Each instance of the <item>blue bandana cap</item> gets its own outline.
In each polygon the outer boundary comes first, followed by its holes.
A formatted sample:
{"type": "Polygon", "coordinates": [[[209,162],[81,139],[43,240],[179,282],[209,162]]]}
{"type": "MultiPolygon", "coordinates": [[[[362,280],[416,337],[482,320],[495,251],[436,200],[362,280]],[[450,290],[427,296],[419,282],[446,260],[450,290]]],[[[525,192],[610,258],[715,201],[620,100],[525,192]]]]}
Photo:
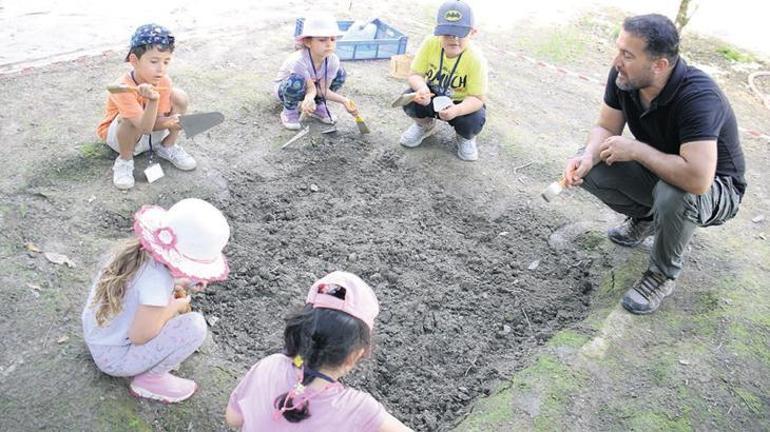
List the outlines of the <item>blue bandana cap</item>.
{"type": "Polygon", "coordinates": [[[131,49],[146,45],[174,46],[175,38],[167,28],[156,24],[146,24],[137,28],[131,39],[131,49]]]}

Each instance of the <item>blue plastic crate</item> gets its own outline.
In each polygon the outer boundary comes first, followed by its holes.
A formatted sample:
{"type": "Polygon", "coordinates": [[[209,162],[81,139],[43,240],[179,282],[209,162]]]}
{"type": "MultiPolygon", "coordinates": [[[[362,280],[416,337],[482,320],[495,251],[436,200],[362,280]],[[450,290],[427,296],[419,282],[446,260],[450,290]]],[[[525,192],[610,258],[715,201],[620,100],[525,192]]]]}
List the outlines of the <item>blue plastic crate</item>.
{"type": "MultiPolygon", "coordinates": [[[[342,38],[337,41],[336,49],[336,53],[341,60],[355,60],[388,59],[392,56],[405,53],[406,51],[408,37],[399,31],[389,25],[378,19],[372,21],[377,27],[374,39],[368,40],[346,40],[342,38]]],[[[304,18],[297,18],[295,26],[294,37],[298,36],[302,31],[304,24],[304,18]]],[[[341,31],[345,32],[355,22],[350,20],[338,21],[338,25],[341,31]]]]}

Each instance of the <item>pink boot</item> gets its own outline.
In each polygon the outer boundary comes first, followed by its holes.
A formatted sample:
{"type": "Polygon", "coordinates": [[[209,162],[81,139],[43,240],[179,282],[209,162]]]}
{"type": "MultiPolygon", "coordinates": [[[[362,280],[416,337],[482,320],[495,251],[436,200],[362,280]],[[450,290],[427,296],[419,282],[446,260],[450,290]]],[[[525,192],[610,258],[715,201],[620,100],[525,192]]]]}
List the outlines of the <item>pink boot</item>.
{"type": "Polygon", "coordinates": [[[136,376],[132,380],[130,386],[131,392],[136,396],[156,400],[167,403],[171,403],[180,402],[191,397],[198,387],[194,381],[177,377],[169,373],[159,374],[144,373],[136,376]]]}

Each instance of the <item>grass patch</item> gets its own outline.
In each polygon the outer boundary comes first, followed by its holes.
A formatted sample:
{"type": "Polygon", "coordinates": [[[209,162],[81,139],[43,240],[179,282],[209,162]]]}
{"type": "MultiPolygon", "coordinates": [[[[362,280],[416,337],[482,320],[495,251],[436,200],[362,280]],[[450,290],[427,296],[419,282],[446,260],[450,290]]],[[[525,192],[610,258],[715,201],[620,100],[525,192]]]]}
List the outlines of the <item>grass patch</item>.
{"type": "Polygon", "coordinates": [[[563,330],[554,335],[548,342],[547,345],[551,347],[565,347],[578,349],[584,345],[590,338],[590,337],[576,332],[572,330],[563,330]]]}
{"type": "Polygon", "coordinates": [[[748,63],[756,61],[753,56],[749,54],[742,52],[735,48],[730,46],[722,46],[717,48],[716,52],[720,54],[729,61],[740,63],[748,63]]]}
{"type": "Polygon", "coordinates": [[[129,399],[119,400],[110,400],[108,399],[99,405],[99,422],[101,426],[101,430],[106,430],[119,432],[124,431],[132,431],[149,432],[153,430],[149,424],[137,416],[135,402],[129,399]]]}
{"type": "Polygon", "coordinates": [[[88,143],[81,144],[78,148],[80,155],[87,159],[99,159],[106,158],[110,155],[111,151],[104,143],[98,142],[90,142],[88,143]]]}
{"type": "Polygon", "coordinates": [[[762,411],[762,403],[760,399],[752,393],[745,389],[741,388],[734,389],[736,394],[744,403],[749,410],[754,414],[760,414],[762,411]]]}
{"type": "Polygon", "coordinates": [[[649,411],[634,414],[626,423],[626,430],[639,431],[647,431],[688,432],[692,430],[689,420],[684,417],[669,418],[666,414],[649,411]]]}
{"type": "Polygon", "coordinates": [[[458,427],[455,432],[483,432],[493,430],[500,430],[502,425],[511,422],[513,416],[512,411],[512,392],[508,389],[487,398],[480,400],[474,409],[474,415],[471,416],[458,427]]]}
{"type": "MultiPolygon", "coordinates": [[[[545,354],[539,357],[533,365],[519,372],[512,378],[511,387],[491,397],[481,400],[474,411],[456,430],[457,432],[511,430],[523,429],[519,415],[515,413],[517,400],[531,400],[537,407],[531,418],[534,423],[534,431],[564,430],[567,425],[561,420],[569,418],[570,395],[577,394],[587,381],[587,377],[581,372],[573,370],[553,356],[545,354]]],[[[551,339],[563,344],[575,345],[588,338],[567,329],[551,339]]]]}
{"type": "Polygon", "coordinates": [[[587,52],[587,42],[584,36],[577,30],[570,27],[550,30],[545,30],[536,38],[523,38],[520,42],[522,48],[532,53],[534,57],[556,63],[572,63],[585,56],[587,52]]]}
{"type": "Polygon", "coordinates": [[[677,362],[674,354],[661,353],[660,354],[651,359],[647,360],[649,365],[646,371],[656,385],[661,386],[669,385],[674,374],[674,369],[677,362]]]}
{"type": "Polygon", "coordinates": [[[583,375],[576,372],[550,355],[542,355],[535,364],[516,375],[513,380],[516,387],[523,382],[529,383],[533,388],[539,388],[541,402],[540,411],[534,418],[534,430],[558,430],[563,428],[559,420],[566,417],[567,405],[570,401],[570,395],[575,394],[582,386],[586,379],[583,375]]]}
{"type": "Polygon", "coordinates": [[[581,249],[588,251],[596,251],[602,249],[602,245],[605,245],[606,236],[602,231],[602,233],[595,231],[589,231],[580,235],[575,239],[581,249]]]}
{"type": "Polygon", "coordinates": [[[615,267],[605,274],[597,293],[602,301],[606,300],[614,305],[641,275],[648,262],[649,258],[647,253],[632,253],[624,264],[615,267]]]}

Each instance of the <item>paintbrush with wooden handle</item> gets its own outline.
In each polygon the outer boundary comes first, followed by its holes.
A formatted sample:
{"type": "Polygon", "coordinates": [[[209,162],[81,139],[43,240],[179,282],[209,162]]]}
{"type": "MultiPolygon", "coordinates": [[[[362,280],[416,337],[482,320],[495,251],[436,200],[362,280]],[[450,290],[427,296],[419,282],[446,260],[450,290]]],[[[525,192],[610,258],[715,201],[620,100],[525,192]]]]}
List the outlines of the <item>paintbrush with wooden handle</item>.
{"type": "Polygon", "coordinates": [[[554,198],[560,194],[566,187],[566,180],[563,176],[560,180],[552,183],[541,193],[541,197],[547,202],[549,202],[554,198]]]}
{"type": "MultiPolygon", "coordinates": [[[[363,119],[360,114],[355,114],[355,121],[360,133],[362,134],[366,134],[370,133],[370,130],[363,119]]],[[[346,103],[346,107],[347,107],[349,111],[356,111],[356,105],[353,101],[349,99],[346,103]]]]}

